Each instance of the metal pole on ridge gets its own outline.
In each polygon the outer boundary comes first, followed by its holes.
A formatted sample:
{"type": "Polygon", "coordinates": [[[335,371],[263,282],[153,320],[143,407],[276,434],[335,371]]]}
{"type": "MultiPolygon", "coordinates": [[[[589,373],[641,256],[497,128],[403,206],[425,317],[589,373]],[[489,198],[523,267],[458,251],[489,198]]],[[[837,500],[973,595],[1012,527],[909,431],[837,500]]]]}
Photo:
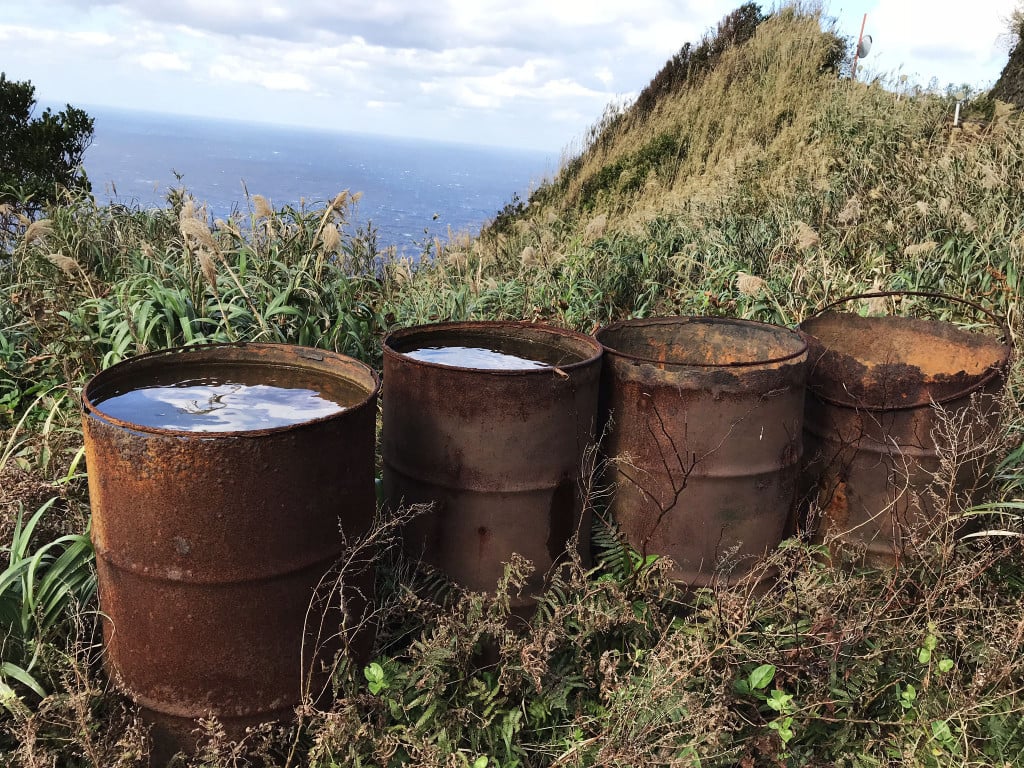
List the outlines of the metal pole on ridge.
{"type": "Polygon", "coordinates": [[[862,25],[854,58],[851,76],[851,80],[855,80],[858,60],[860,54],[866,23],[867,13],[865,13],[862,20],[862,25]]]}

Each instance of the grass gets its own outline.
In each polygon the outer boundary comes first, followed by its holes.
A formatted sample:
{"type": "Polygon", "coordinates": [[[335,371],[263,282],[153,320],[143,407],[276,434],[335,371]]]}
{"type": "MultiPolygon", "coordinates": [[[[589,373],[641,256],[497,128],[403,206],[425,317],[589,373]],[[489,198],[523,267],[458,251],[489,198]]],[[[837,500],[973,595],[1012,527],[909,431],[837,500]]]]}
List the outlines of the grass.
{"type": "Polygon", "coordinates": [[[40,665],[42,644],[62,621],[70,607],[84,604],[92,599],[95,588],[95,575],[92,565],[92,548],[87,533],[62,536],[30,550],[33,533],[40,520],[54,505],[57,499],[53,498],[46,502],[25,521],[19,511],[7,550],[7,566],[0,574],[0,624],[6,628],[4,661],[0,665],[0,705],[13,714],[23,705],[11,683],[19,684],[42,698],[48,694],[36,674],[36,667],[40,665]]]}
{"type": "MultiPolygon", "coordinates": [[[[44,220],[0,232],[0,511],[7,563],[0,592],[3,619],[0,754],[13,765],[139,765],[146,759],[145,729],[102,671],[86,538],[88,511],[76,394],[90,375],[133,354],[181,344],[239,340],[308,344],[349,354],[379,367],[382,336],[390,329],[441,319],[534,319],[584,331],[620,318],[664,314],[730,315],[793,325],[836,298],[870,289],[936,291],[979,302],[1007,320],[1012,338],[1020,340],[1024,191],[1024,137],[1019,118],[977,96],[961,130],[951,128],[953,100],[942,94],[850,82],[834,74],[836,39],[812,9],[790,6],[759,22],[743,45],[714,47],[715,64],[695,77],[670,77],[643,111],[612,110],[555,180],[508,208],[480,237],[425,244],[424,259],[403,261],[378,250],[372,233],[355,225],[355,196],[345,193],[313,207],[276,209],[260,195],[232,220],[212,221],[185,190],[173,190],[161,209],[99,206],[83,195],[48,209],[44,220]]],[[[751,581],[686,595],[667,576],[667,562],[639,558],[622,544],[603,512],[607,489],[593,486],[595,568],[575,564],[556,577],[529,626],[510,632],[507,600],[460,593],[435,573],[418,572],[388,547],[380,556],[380,628],[370,665],[343,664],[335,674],[336,701],[328,710],[303,705],[296,727],[258,729],[234,745],[214,721],[205,725],[210,744],[190,765],[229,766],[260,758],[274,765],[577,766],[1017,765],[1024,760],[1024,577],[1022,365],[1017,358],[1009,371],[1001,431],[990,447],[996,480],[986,495],[966,501],[948,493],[943,534],[966,516],[977,520],[978,536],[922,536],[918,553],[892,572],[837,568],[817,546],[791,539],[769,557],[782,574],[774,590],[756,591],[751,581]]],[[[955,303],[908,297],[887,308],[981,328],[977,315],[955,303]]],[[[507,569],[507,590],[518,590],[530,566],[517,560],[507,569]]]]}

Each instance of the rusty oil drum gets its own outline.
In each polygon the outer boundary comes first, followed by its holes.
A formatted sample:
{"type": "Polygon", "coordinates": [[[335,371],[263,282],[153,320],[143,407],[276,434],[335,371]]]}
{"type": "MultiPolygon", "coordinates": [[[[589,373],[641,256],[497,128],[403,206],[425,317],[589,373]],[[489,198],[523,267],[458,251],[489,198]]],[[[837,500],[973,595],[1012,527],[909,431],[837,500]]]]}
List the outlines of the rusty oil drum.
{"type": "MultiPolygon", "coordinates": [[[[847,301],[898,296],[922,296],[967,304],[994,319],[990,313],[967,300],[925,292],[871,292],[838,300],[799,326],[810,344],[810,369],[805,423],[806,475],[820,520],[810,522],[817,541],[829,541],[845,559],[874,566],[894,566],[916,539],[908,533],[919,528],[927,539],[941,512],[936,500],[948,493],[936,485],[941,453],[970,432],[970,440],[982,443],[991,433],[1011,348],[989,333],[965,331],[950,323],[900,316],[864,316],[831,310],[847,301]]],[[[964,451],[951,486],[956,495],[972,495],[986,474],[985,457],[964,451]]]]}
{"type": "Polygon", "coordinates": [[[235,737],[248,725],[290,716],[306,692],[314,697],[323,681],[302,672],[332,662],[339,642],[318,640],[305,626],[308,610],[312,628],[326,615],[324,637],[338,634],[342,619],[351,628],[367,605],[363,589],[372,573],[347,574],[344,613],[309,609],[319,584],[346,548],[341,533],[350,539],[364,532],[374,515],[373,464],[378,375],[356,360],[326,351],[270,344],[200,346],[145,354],[114,366],[93,377],[83,392],[83,421],[107,668],[153,724],[154,751],[163,755],[195,749],[196,718],[216,715],[235,737]],[[318,391],[346,399],[348,410],[283,427],[226,432],[193,432],[147,427],[116,419],[103,412],[103,401],[113,394],[150,386],[231,373],[238,366],[270,372],[288,388],[293,380],[316,383],[318,391]]]}
{"type": "Polygon", "coordinates": [[[534,570],[521,596],[511,595],[514,613],[528,613],[551,568],[564,557],[573,541],[583,562],[589,562],[590,518],[583,511],[581,492],[584,453],[593,442],[602,349],[593,338],[575,332],[529,323],[501,322],[457,322],[419,326],[393,332],[385,339],[382,431],[383,483],[386,503],[393,511],[403,505],[433,503],[432,511],[413,520],[403,533],[407,555],[441,569],[457,584],[474,591],[493,592],[513,552],[533,562],[534,570]],[[551,363],[550,367],[527,370],[490,370],[443,365],[414,359],[406,353],[423,347],[480,347],[551,363]]]}
{"type": "Polygon", "coordinates": [[[781,540],[795,505],[801,457],[807,350],[805,341],[793,330],[754,321],[711,317],[665,317],[620,322],[598,331],[597,338],[606,347],[600,409],[605,427],[604,448],[615,489],[610,510],[630,545],[643,556],[660,555],[672,558],[674,579],[692,587],[707,586],[715,580],[733,581],[744,576],[781,540]]]}

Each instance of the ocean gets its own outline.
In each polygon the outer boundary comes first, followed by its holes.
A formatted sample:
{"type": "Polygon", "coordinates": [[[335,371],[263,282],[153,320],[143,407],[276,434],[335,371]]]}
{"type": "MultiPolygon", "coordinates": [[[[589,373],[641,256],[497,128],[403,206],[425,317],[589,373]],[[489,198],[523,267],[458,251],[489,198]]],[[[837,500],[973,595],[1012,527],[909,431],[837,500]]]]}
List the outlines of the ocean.
{"type": "Polygon", "coordinates": [[[144,207],[165,207],[168,189],[183,186],[216,217],[225,218],[234,211],[248,212],[246,193],[266,196],[274,207],[324,204],[345,188],[363,195],[351,219],[350,230],[370,222],[377,231],[379,247],[394,245],[403,253],[417,253],[425,242],[463,230],[475,234],[516,195],[525,200],[531,189],[556,171],[557,157],[540,152],[314,130],[91,107],[83,107],[95,120],[93,141],[82,160],[97,200],[144,207]]]}

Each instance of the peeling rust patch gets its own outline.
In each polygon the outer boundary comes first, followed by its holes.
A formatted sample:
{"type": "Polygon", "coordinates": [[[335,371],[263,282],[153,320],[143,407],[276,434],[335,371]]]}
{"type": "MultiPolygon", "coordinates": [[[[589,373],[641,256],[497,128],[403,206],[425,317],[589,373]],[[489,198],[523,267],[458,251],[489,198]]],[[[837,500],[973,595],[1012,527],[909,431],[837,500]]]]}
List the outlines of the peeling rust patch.
{"type": "Polygon", "coordinates": [[[829,530],[840,532],[845,531],[849,520],[849,503],[847,493],[846,481],[839,480],[823,506],[823,514],[826,521],[826,525],[829,530]]]}
{"type": "MultiPolygon", "coordinates": [[[[965,331],[947,323],[895,316],[867,317],[841,312],[827,312],[805,321],[800,327],[809,343],[811,364],[805,422],[809,495],[816,496],[824,518],[816,540],[835,535],[845,552],[863,551],[865,560],[873,565],[893,565],[903,553],[912,529],[930,525],[940,512],[928,491],[940,469],[939,448],[936,441],[944,415],[962,424],[962,432],[981,440],[993,427],[997,393],[1002,389],[1011,349],[992,335],[965,331]]],[[[987,470],[982,459],[965,459],[955,482],[958,491],[975,488],[987,470]]]]}
{"type": "Polygon", "coordinates": [[[811,371],[807,387],[821,400],[866,410],[886,410],[916,407],[961,399],[1001,375],[1008,363],[1010,348],[991,335],[964,331],[948,323],[896,316],[868,317],[838,312],[828,312],[805,321],[800,327],[808,339],[811,371]]]}

